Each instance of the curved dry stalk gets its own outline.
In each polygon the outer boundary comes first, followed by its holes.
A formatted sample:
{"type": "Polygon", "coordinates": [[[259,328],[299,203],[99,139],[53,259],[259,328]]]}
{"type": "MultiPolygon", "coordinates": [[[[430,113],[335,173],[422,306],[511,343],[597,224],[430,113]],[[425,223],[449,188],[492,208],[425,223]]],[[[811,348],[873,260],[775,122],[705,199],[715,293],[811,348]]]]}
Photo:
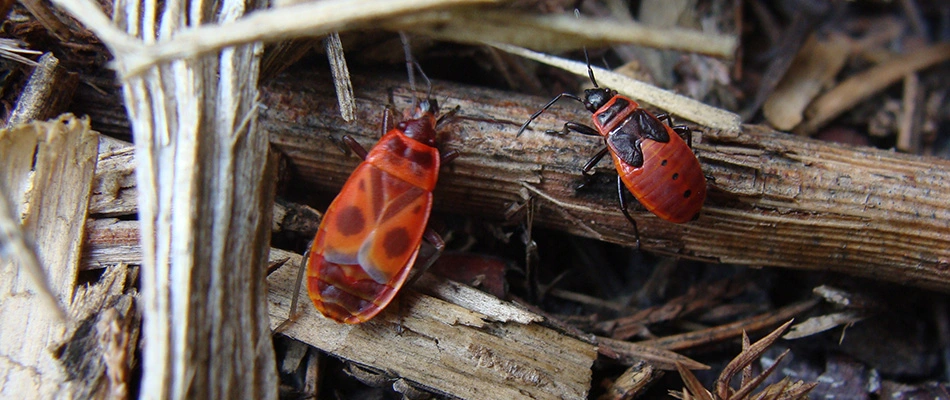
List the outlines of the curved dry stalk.
{"type": "Polygon", "coordinates": [[[498,10],[480,11],[477,18],[473,18],[470,10],[456,12],[415,15],[393,20],[388,26],[391,30],[408,30],[444,40],[467,43],[505,43],[547,52],[556,52],[579,49],[585,46],[594,47],[620,43],[703,54],[723,58],[733,57],[737,44],[736,37],[680,28],[662,28],[652,27],[630,21],[625,21],[560,14],[554,15],[541,15],[498,10]]]}
{"type": "MultiPolygon", "coordinates": [[[[632,98],[666,110],[674,115],[707,127],[718,129],[728,132],[739,132],[741,128],[741,118],[737,114],[708,105],[688,97],[676,94],[670,91],[645,83],[615,72],[599,68],[593,67],[595,77],[600,85],[614,89],[632,98]]],[[[489,43],[494,47],[510,53],[556,67],[584,77],[588,77],[588,66],[583,63],[540,53],[510,45],[498,43],[489,43]]]]}
{"type": "MultiPolygon", "coordinates": [[[[140,47],[125,55],[119,64],[119,71],[127,78],[141,74],[152,66],[176,59],[193,57],[221,50],[226,47],[257,42],[270,42],[307,36],[316,37],[348,30],[378,27],[381,22],[387,19],[415,13],[419,13],[464,5],[495,3],[499,0],[328,0],[316,2],[302,3],[284,7],[253,12],[238,20],[216,25],[205,25],[180,31],[173,37],[150,46],[140,47]]],[[[78,2],[87,0],[57,0],[61,2],[78,2]]]]}

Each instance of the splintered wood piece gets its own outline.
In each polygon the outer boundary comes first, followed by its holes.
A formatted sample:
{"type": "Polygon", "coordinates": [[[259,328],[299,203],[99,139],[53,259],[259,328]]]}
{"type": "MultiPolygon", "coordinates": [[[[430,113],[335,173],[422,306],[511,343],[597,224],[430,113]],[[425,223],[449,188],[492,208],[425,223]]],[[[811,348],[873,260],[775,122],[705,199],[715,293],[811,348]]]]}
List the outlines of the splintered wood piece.
{"type": "Polygon", "coordinates": [[[50,119],[62,113],[69,104],[78,83],[78,75],[70,72],[59,65],[59,60],[51,53],[46,53],[39,60],[31,76],[18,99],[15,107],[6,122],[7,128],[19,124],[50,119]]]}
{"type": "Polygon", "coordinates": [[[96,282],[78,287],[71,309],[71,316],[74,321],[61,344],[56,347],[55,353],[67,373],[77,384],[71,386],[73,398],[127,398],[132,386],[133,366],[137,364],[136,353],[140,347],[139,341],[141,322],[140,308],[135,304],[135,290],[131,289],[140,269],[119,263],[109,266],[96,282]]]}
{"type": "MultiPolygon", "coordinates": [[[[285,324],[287,329],[280,332],[338,357],[401,377],[439,392],[462,398],[519,398],[519,390],[541,397],[585,398],[591,380],[590,369],[597,354],[594,345],[539,325],[543,318],[522,308],[471,288],[426,274],[415,283],[412,289],[404,290],[383,313],[370,322],[354,326],[336,323],[323,317],[306,300],[298,308],[299,317],[285,324]]],[[[271,248],[270,260],[283,265],[268,277],[270,292],[270,310],[273,329],[286,320],[301,255],[271,248]]],[[[121,262],[141,262],[138,246],[108,252],[108,241],[99,241],[100,247],[84,255],[85,264],[98,266],[121,262]]],[[[89,237],[108,237],[117,230],[125,237],[137,237],[136,225],[127,226],[104,220],[89,229],[89,237]]],[[[680,361],[696,366],[696,362],[681,356],[680,361]]],[[[299,297],[306,299],[308,294],[302,290],[299,297]]],[[[673,353],[653,348],[657,352],[673,353]]]]}
{"type": "MultiPolygon", "coordinates": [[[[593,345],[534,323],[539,317],[476,290],[458,291],[437,289],[444,281],[426,276],[415,287],[425,292],[437,293],[444,298],[431,297],[412,290],[403,290],[388,308],[371,321],[356,325],[339,324],[323,317],[307,302],[297,309],[299,316],[281,333],[309,344],[335,356],[387,373],[393,378],[402,378],[445,395],[462,398],[551,398],[584,399],[591,384],[591,368],[597,352],[593,345]],[[484,305],[474,312],[457,304],[484,305]],[[511,315],[523,315],[528,319],[512,318],[511,315]]],[[[288,263],[268,277],[270,292],[270,312],[274,329],[287,319],[300,256],[291,254],[288,263]]],[[[275,257],[288,257],[287,252],[276,252],[275,257]]],[[[302,290],[299,296],[307,298],[302,290]]]]}
{"type": "Polygon", "coordinates": [[[658,369],[649,363],[644,361],[640,361],[630,367],[623,373],[614,380],[604,395],[598,398],[600,400],[628,400],[633,399],[643,394],[649,386],[664,375],[664,371],[658,369]]]}
{"type": "Polygon", "coordinates": [[[109,151],[100,151],[96,172],[96,177],[93,188],[89,212],[94,215],[105,216],[121,216],[134,215],[137,211],[137,197],[138,193],[136,189],[134,148],[130,145],[109,151]]]}
{"type": "MultiPolygon", "coordinates": [[[[0,131],[0,184],[5,190],[0,190],[11,204],[23,235],[35,248],[38,262],[53,294],[60,304],[70,304],[73,298],[91,186],[95,170],[98,136],[89,129],[88,121],[65,115],[50,122],[36,122],[0,131]]],[[[51,352],[50,347],[62,340],[66,329],[63,319],[39,296],[34,281],[19,258],[3,256],[0,266],[0,356],[0,397],[55,398],[70,398],[84,383],[71,380],[51,352]]]]}
{"type": "Polygon", "coordinates": [[[353,99],[353,90],[349,72],[347,67],[341,40],[338,32],[331,32],[324,40],[324,44],[330,64],[332,74],[342,118],[346,121],[352,121],[355,117],[355,103],[353,99]]]}
{"type": "Polygon", "coordinates": [[[821,38],[816,34],[812,34],[795,57],[788,71],[776,87],[774,92],[770,94],[763,105],[763,114],[771,125],[780,130],[790,130],[802,121],[805,108],[820,91],[831,84],[838,73],[845,64],[851,48],[849,40],[842,35],[833,34],[826,38],[821,38]]]}
{"type": "MultiPolygon", "coordinates": [[[[831,271],[950,291],[950,208],[944,199],[950,198],[950,161],[860,147],[851,147],[790,136],[758,126],[744,126],[742,133],[696,128],[693,146],[710,181],[706,203],[699,220],[683,224],[666,223],[644,211],[634,212],[645,250],[713,262],[831,271]]],[[[534,220],[538,225],[581,236],[633,246],[633,232],[617,205],[614,167],[605,161],[595,170],[600,173],[586,191],[573,190],[582,180],[580,168],[604,143],[581,135],[545,136],[544,129],[560,129],[565,121],[589,121],[590,115],[579,105],[566,101],[551,108],[519,137],[515,137],[518,127],[548,99],[436,81],[432,92],[444,107],[461,106],[456,122],[444,128],[444,149],[459,149],[462,155],[442,171],[435,195],[435,209],[520,224],[526,200],[535,197],[538,208],[534,220]]],[[[388,90],[393,88],[397,107],[411,102],[404,78],[391,80],[353,76],[359,113],[355,122],[342,123],[336,110],[336,100],[330,81],[306,74],[284,75],[262,90],[262,126],[271,133],[272,146],[288,158],[302,185],[335,194],[358,162],[330,145],[330,138],[350,135],[366,147],[378,141],[378,113],[385,105],[388,90]]]]}
{"type": "Polygon", "coordinates": [[[83,252],[80,268],[84,270],[106,267],[112,265],[123,263],[138,265],[142,265],[142,258],[140,240],[140,224],[136,221],[120,220],[111,218],[91,219],[87,222],[83,252]]]}

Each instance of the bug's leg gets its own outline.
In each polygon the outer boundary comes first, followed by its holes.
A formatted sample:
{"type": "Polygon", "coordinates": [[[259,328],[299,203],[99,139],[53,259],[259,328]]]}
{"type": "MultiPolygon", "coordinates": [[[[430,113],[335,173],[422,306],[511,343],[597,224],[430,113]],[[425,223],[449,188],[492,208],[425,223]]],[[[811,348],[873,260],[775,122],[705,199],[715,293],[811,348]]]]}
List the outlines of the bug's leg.
{"type": "Polygon", "coordinates": [[[445,247],[445,243],[440,235],[436,231],[432,229],[427,227],[423,234],[423,238],[431,244],[433,245],[436,250],[435,254],[430,257],[423,266],[422,272],[426,271],[435,261],[441,254],[445,247]]]}
{"type": "Polygon", "coordinates": [[[669,113],[662,113],[656,115],[657,119],[661,120],[666,122],[668,126],[684,140],[691,149],[692,147],[692,130],[688,126],[684,125],[674,125],[672,117],[669,113]]]}
{"type": "Polygon", "coordinates": [[[670,127],[686,142],[690,149],[692,149],[692,130],[688,126],[684,125],[678,125],[670,127]]]}
{"type": "Polygon", "coordinates": [[[599,132],[596,129],[589,126],[574,122],[566,122],[563,127],[560,131],[556,130],[547,130],[544,132],[548,134],[565,135],[574,132],[585,135],[592,136],[601,136],[599,132]]]}
{"type": "MultiPolygon", "coordinates": [[[[390,102],[385,106],[383,113],[381,127],[380,137],[385,136],[385,134],[395,127],[395,107],[392,103],[392,98],[390,98],[390,102]]],[[[392,92],[390,92],[390,96],[392,96],[392,92]]]]}
{"type": "Polygon", "coordinates": [[[457,150],[452,149],[447,151],[444,153],[440,154],[440,164],[445,165],[451,162],[459,156],[460,152],[457,150]]]}
{"type": "Polygon", "coordinates": [[[579,185],[575,187],[575,190],[580,190],[584,188],[590,181],[595,174],[591,172],[595,165],[601,161],[604,156],[608,153],[609,149],[606,147],[604,147],[589,160],[584,166],[581,171],[584,178],[584,182],[579,185]]]}
{"type": "Polygon", "coordinates": [[[575,95],[568,93],[561,93],[554,98],[539,110],[530,116],[528,120],[521,126],[516,136],[519,137],[527,128],[530,123],[559,100],[563,97],[566,97],[577,101],[581,103],[586,105],[585,100],[575,95]]]}
{"type": "Polygon", "coordinates": [[[456,107],[449,111],[443,114],[437,119],[436,126],[437,131],[445,124],[453,122],[460,109],[458,104],[456,107]]]}
{"type": "Polygon", "coordinates": [[[368,152],[365,148],[349,135],[344,135],[342,138],[343,142],[347,145],[349,149],[356,153],[362,160],[366,159],[368,152]]]}
{"type": "Polygon", "coordinates": [[[423,239],[432,244],[435,249],[435,252],[427,257],[420,265],[418,261],[410,273],[411,274],[407,280],[406,286],[410,286],[430,268],[439,257],[445,248],[445,243],[441,236],[435,231],[428,227],[427,227],[423,234],[423,239]]]}
{"type": "Polygon", "coordinates": [[[296,282],[294,286],[292,299],[287,319],[283,321],[275,328],[274,332],[281,332],[287,328],[291,324],[295,322],[300,315],[297,311],[297,304],[304,274],[309,258],[312,241],[307,245],[307,249],[303,255],[299,264],[296,282]]]}
{"type": "MultiPolygon", "coordinates": [[[[439,234],[431,228],[427,227],[423,234],[423,239],[429,242],[435,248],[435,252],[420,263],[417,257],[416,264],[413,266],[405,283],[406,287],[411,286],[432,266],[442,253],[445,247],[445,243],[439,234]]],[[[403,296],[396,297],[396,305],[400,311],[398,311],[398,320],[396,323],[396,329],[398,336],[404,332],[403,322],[402,302],[403,296]]]]}
{"type": "Polygon", "coordinates": [[[627,197],[626,199],[627,192],[626,188],[620,176],[618,174],[617,183],[617,190],[620,208],[623,213],[628,220],[632,225],[634,229],[637,250],[640,251],[641,248],[640,243],[640,239],[636,221],[632,217],[629,213],[627,209],[627,197]]]}

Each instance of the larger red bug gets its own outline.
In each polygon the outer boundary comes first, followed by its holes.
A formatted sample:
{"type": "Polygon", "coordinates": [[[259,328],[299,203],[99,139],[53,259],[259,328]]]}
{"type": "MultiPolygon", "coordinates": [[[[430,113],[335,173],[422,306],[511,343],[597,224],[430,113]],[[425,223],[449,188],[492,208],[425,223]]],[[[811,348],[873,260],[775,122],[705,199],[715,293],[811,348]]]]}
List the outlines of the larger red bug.
{"type": "MultiPolygon", "coordinates": [[[[344,136],[344,140],[364,161],[356,168],[326,212],[310,249],[306,272],[308,293],[315,306],[325,316],[342,323],[361,323],[373,318],[389,303],[404,283],[418,254],[423,236],[437,248],[437,256],[445,245],[437,233],[426,228],[432,205],[432,193],[437,181],[440,165],[459,155],[453,150],[440,155],[436,142],[439,109],[435,100],[427,98],[407,112],[406,119],[388,130],[389,118],[384,118],[383,128],[385,133],[376,145],[368,152],[349,136],[344,136]]],[[[434,261],[434,256],[427,263],[434,261]]]]}
{"type": "Polygon", "coordinates": [[[545,133],[564,134],[574,132],[586,135],[603,137],[605,146],[586,163],[582,171],[585,181],[591,177],[593,168],[609,151],[618,173],[617,188],[621,210],[634,228],[638,249],[641,245],[636,222],[628,212],[624,186],[633,194],[646,209],[664,220],[676,223],[682,223],[698,218],[706,195],[706,180],[698,160],[691,148],[691,130],[685,126],[673,126],[671,117],[667,114],[654,115],[639,107],[638,103],[612,89],[598,87],[588,61],[588,74],[594,88],[585,90],[584,98],[568,93],[558,95],[530,117],[520,128],[518,136],[524,131],[532,121],[563,97],[580,102],[592,113],[593,127],[574,122],[566,122],[560,131],[549,130],[545,133]]]}

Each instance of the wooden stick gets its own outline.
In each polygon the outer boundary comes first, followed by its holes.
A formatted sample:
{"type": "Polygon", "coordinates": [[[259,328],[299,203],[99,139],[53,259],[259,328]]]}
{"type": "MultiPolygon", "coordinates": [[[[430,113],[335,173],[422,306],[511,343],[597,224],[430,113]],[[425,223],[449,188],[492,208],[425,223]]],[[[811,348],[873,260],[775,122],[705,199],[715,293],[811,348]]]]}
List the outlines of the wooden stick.
{"type": "Polygon", "coordinates": [[[54,118],[63,112],[73,95],[78,83],[78,75],[67,71],[64,67],[60,67],[59,60],[51,53],[46,53],[41,57],[16,103],[16,107],[12,111],[6,122],[6,127],[12,127],[19,124],[35,121],[42,121],[54,118]]]}
{"type": "MultiPolygon", "coordinates": [[[[852,147],[795,137],[756,126],[745,126],[744,132],[732,134],[714,130],[697,130],[694,147],[711,181],[709,197],[699,220],[685,224],[666,223],[645,212],[636,212],[645,250],[715,262],[831,271],[950,291],[950,210],[944,199],[950,198],[950,161],[858,147],[852,147]]],[[[446,107],[461,105],[459,121],[445,130],[445,147],[461,150],[462,156],[445,168],[436,191],[436,209],[519,223],[527,197],[535,197],[540,204],[537,220],[540,225],[588,237],[632,246],[632,232],[617,206],[612,184],[595,185],[593,190],[577,193],[571,188],[580,182],[580,167],[602,142],[587,137],[549,137],[537,131],[558,128],[566,120],[586,121],[589,116],[570,103],[555,106],[518,140],[513,136],[524,119],[546,99],[438,82],[433,92],[446,107]]],[[[404,79],[371,81],[356,75],[358,119],[346,124],[339,119],[332,87],[327,79],[301,74],[282,78],[262,90],[266,109],[261,122],[276,149],[289,157],[302,182],[296,184],[335,194],[357,163],[356,158],[344,156],[328,139],[350,133],[368,147],[378,139],[378,111],[386,104],[386,92],[391,86],[401,107],[409,104],[410,94],[402,87],[404,79]]],[[[130,155],[119,151],[102,159],[91,210],[108,215],[134,214],[134,182],[130,155]]],[[[610,182],[613,168],[606,161],[598,169],[610,182]]]]}
{"type": "Polygon", "coordinates": [[[605,400],[628,400],[636,398],[641,395],[657,380],[664,376],[664,371],[657,369],[650,364],[641,361],[627,369],[624,373],[617,377],[607,390],[605,395],[598,398],[605,400]]]}
{"type": "Polygon", "coordinates": [[[717,343],[730,338],[739,337],[745,332],[759,330],[772,327],[789,320],[818,304],[819,300],[814,299],[792,304],[772,312],[748,318],[732,323],[702,330],[638,342],[636,344],[644,346],[655,347],[670,350],[677,350],[691,348],[704,344],[717,343]]]}
{"type": "MultiPolygon", "coordinates": [[[[267,312],[264,266],[268,255],[276,165],[269,153],[266,132],[257,127],[257,97],[261,43],[249,43],[200,58],[141,68],[141,75],[124,80],[123,95],[135,140],[135,198],[141,230],[141,295],[143,318],[142,376],[139,391],[147,398],[277,398],[278,379],[267,312]]],[[[212,26],[233,21],[258,5],[236,0],[216,2],[175,2],[164,5],[154,1],[116,3],[115,23],[89,0],[63,0],[57,2],[93,30],[111,48],[117,70],[139,59],[131,53],[151,49],[147,44],[179,35],[190,25],[212,26]]],[[[125,183],[98,188],[107,193],[127,192],[125,183]]],[[[117,174],[127,180],[132,174],[117,174]]]]}
{"type": "MultiPolygon", "coordinates": [[[[703,215],[696,221],[680,225],[662,221],[645,211],[635,212],[645,250],[713,262],[832,271],[942,290],[950,289],[950,161],[859,147],[852,147],[795,137],[757,126],[745,126],[741,133],[698,129],[694,135],[694,149],[711,180],[703,215]]],[[[446,83],[436,83],[432,93],[444,107],[461,106],[458,122],[445,128],[443,147],[460,150],[463,155],[444,168],[435,194],[436,210],[519,223],[527,198],[538,198],[540,207],[534,220],[540,225],[582,236],[633,246],[633,232],[618,208],[611,165],[605,161],[597,169],[607,182],[578,193],[572,188],[581,182],[580,167],[603,145],[601,140],[575,135],[557,137],[541,133],[546,129],[559,129],[566,120],[589,121],[590,114],[571,102],[555,105],[518,138],[514,137],[521,123],[547,99],[446,83]]],[[[397,108],[404,108],[412,101],[403,79],[391,80],[353,77],[359,111],[357,121],[344,124],[339,118],[330,80],[306,74],[281,77],[263,90],[262,126],[270,133],[272,146],[289,158],[300,180],[294,183],[335,194],[359,161],[343,154],[329,140],[347,133],[368,147],[378,140],[378,113],[385,105],[389,88],[394,89],[397,108]]]]}

